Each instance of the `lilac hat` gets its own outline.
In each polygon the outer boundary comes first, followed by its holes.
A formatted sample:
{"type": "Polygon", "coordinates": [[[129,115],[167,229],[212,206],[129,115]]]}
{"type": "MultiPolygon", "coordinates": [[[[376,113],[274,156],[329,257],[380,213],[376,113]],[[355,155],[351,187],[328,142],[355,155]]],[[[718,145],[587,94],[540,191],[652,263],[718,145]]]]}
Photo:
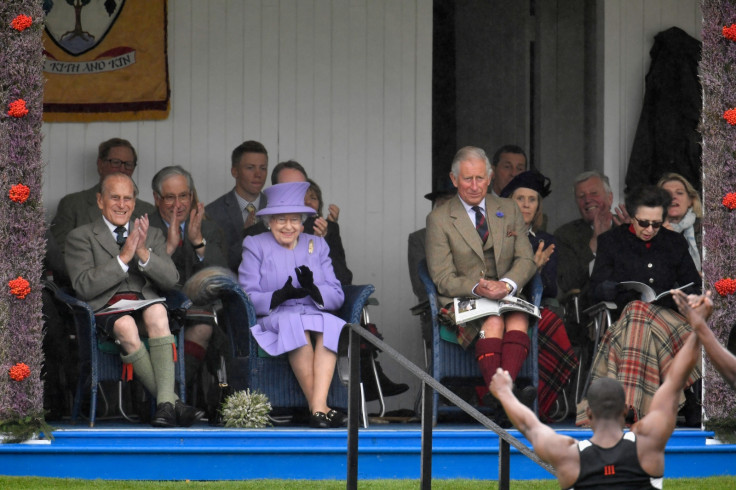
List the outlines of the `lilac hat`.
{"type": "Polygon", "coordinates": [[[267,198],[267,207],[260,210],[256,213],[257,216],[298,213],[312,215],[317,213],[314,209],[305,205],[304,202],[305,195],[310,185],[308,182],[291,182],[272,185],[263,191],[267,198]]]}

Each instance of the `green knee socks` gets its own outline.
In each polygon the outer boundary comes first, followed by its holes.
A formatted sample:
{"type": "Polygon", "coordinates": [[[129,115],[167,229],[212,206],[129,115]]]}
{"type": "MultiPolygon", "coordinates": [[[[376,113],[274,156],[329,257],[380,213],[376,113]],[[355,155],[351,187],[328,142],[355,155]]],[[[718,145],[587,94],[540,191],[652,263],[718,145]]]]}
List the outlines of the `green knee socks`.
{"type": "Polygon", "coordinates": [[[135,378],[140,381],[149,392],[155,396],[157,392],[157,386],[150,357],[145,345],[141,344],[140,348],[136,351],[127,355],[121,354],[121,359],[124,363],[132,365],[135,378]]]}
{"type": "Polygon", "coordinates": [[[156,338],[149,338],[150,361],[153,367],[153,373],[158,390],[156,394],[157,404],[168,402],[174,404],[178,398],[174,391],[175,381],[175,366],[173,354],[175,347],[175,339],[173,335],[156,338]]]}

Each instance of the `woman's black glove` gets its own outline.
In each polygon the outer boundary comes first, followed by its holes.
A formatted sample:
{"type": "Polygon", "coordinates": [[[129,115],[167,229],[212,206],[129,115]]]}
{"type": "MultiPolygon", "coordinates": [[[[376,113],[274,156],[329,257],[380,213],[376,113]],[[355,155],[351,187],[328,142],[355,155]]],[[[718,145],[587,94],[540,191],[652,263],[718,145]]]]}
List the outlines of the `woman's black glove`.
{"type": "Polygon", "coordinates": [[[290,299],[296,299],[305,297],[310,294],[305,288],[295,288],[292,284],[292,278],[290,275],[281,289],[274,291],[270,305],[270,309],[272,310],[284,302],[290,299]]]}
{"type": "Polygon", "coordinates": [[[302,288],[308,292],[309,296],[311,296],[318,305],[323,306],[323,299],[319,290],[314,283],[312,272],[307,265],[303,265],[296,268],[295,271],[299,282],[302,288]]]}

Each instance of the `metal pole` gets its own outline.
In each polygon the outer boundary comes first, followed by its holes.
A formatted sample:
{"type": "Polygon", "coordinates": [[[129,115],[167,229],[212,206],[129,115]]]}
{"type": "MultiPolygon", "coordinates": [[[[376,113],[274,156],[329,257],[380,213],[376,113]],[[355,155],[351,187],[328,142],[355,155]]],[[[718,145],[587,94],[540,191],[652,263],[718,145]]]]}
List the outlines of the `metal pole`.
{"type": "Polygon", "coordinates": [[[433,425],[432,421],[433,417],[433,390],[429,384],[422,382],[422,404],[421,425],[422,432],[421,441],[421,471],[420,488],[424,490],[430,490],[432,478],[432,434],[433,425]]]}
{"type": "Polygon", "coordinates": [[[499,438],[499,484],[498,486],[499,490],[509,490],[510,486],[510,445],[506,440],[499,438]]]}
{"type": "Polygon", "coordinates": [[[347,483],[346,487],[350,490],[357,490],[358,474],[358,432],[361,402],[360,404],[360,368],[359,358],[360,338],[351,327],[349,330],[349,370],[350,374],[348,388],[348,440],[347,483]]]}

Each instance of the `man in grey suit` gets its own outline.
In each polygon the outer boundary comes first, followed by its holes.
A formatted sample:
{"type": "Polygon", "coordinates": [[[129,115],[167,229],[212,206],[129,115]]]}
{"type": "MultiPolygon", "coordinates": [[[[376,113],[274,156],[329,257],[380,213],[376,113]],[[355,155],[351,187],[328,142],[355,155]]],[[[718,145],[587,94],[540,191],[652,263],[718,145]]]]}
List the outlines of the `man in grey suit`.
{"type": "MultiPolygon", "coordinates": [[[[437,288],[442,306],[451,303],[454,297],[483,297],[496,300],[518,292],[536,272],[531,245],[526,236],[526,227],[518,207],[513,201],[487,194],[492,172],[490,163],[482,148],[464,147],[458,151],[454,159],[450,177],[459,194],[444,205],[434,209],[427,218],[426,254],[429,272],[437,288]]],[[[501,316],[489,316],[457,326],[458,341],[465,349],[475,341],[475,354],[487,388],[498,366],[508,371],[515,380],[528,353],[530,343],[527,331],[529,321],[526,314],[517,312],[501,316]]]]}
{"type": "Polygon", "coordinates": [[[218,224],[225,234],[225,239],[228,246],[228,266],[236,275],[242,258],[242,244],[244,237],[244,231],[258,221],[255,215],[256,211],[265,208],[267,204],[266,196],[261,192],[265,184],[268,173],[268,156],[266,148],[259,142],[250,140],[244,142],[233,150],[231,157],[231,174],[235,180],[235,188],[206,206],[205,210],[208,217],[218,224]]]}
{"type": "MultiPolygon", "coordinates": [[[[191,174],[180,166],[168,166],[157,172],[152,181],[152,186],[156,210],[150,217],[150,226],[160,230],[166,238],[166,252],[172,259],[178,271],[179,276],[178,289],[196,273],[207,267],[227,267],[226,249],[221,228],[213,221],[204,219],[204,205],[196,200],[196,192],[191,174]]],[[[190,390],[205,358],[214,330],[212,305],[195,305],[188,314],[185,335],[186,388],[190,390]]]]}
{"type": "MultiPolygon", "coordinates": [[[[51,223],[51,231],[63,254],[68,233],[75,228],[96,220],[101,215],[97,203],[97,195],[100,191],[100,183],[91,188],[63,196],[57,208],[57,212],[51,223]]],[[[122,173],[131,177],[137,165],[137,155],[135,149],[129,141],[119,138],[112,138],[101,143],[98,148],[97,169],[101,182],[104,177],[113,173],[122,173]]],[[[154,211],[153,205],[142,200],[137,200],[133,216],[135,218],[154,211]]]]}
{"type": "MultiPolygon", "coordinates": [[[[123,299],[156,299],[161,291],[173,288],[179,277],[175,265],[166,252],[166,243],[159,229],[150,228],[147,215],[131,221],[136,202],[135,185],[129,176],[119,173],[104,177],[96,200],[102,215],[92,222],[72,230],[67,237],[65,260],[73,287],[79,298],[89,303],[93,310],[98,311],[123,299]]],[[[155,303],[138,310],[96,317],[97,327],[120,345],[122,361],[126,367],[131,366],[138,380],[156,397],[157,409],[151,422],[156,427],[190,426],[204,414],[181,402],[175,393],[174,337],[170,330],[167,309],[162,303],[155,303]],[[148,336],[150,353],[142,342],[139,333],[139,322],[148,336]]]]}

